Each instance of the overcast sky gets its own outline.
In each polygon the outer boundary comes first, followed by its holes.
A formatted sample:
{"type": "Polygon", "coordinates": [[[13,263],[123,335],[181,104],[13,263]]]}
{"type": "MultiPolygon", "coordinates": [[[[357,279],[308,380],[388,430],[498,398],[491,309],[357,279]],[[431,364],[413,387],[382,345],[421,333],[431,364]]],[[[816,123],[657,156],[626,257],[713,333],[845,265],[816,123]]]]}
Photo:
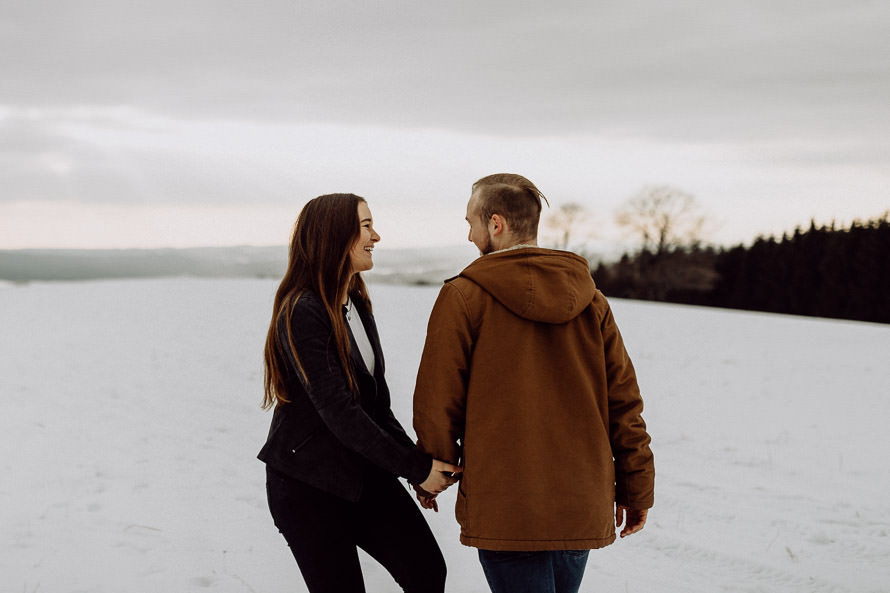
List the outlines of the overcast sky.
{"type": "Polygon", "coordinates": [[[518,172],[535,181],[554,205],[582,202],[590,213],[585,231],[606,242],[621,240],[612,215],[619,204],[646,185],[669,184],[695,195],[712,219],[708,240],[727,245],[817,222],[876,217],[890,206],[890,2],[837,0],[487,2],[483,0],[436,2],[325,2],[204,0],[90,1],[0,0],[0,247],[142,247],[284,243],[303,202],[324,192],[355,192],[367,198],[386,247],[458,244],[465,240],[464,209],[472,181],[493,172],[518,172]]]}

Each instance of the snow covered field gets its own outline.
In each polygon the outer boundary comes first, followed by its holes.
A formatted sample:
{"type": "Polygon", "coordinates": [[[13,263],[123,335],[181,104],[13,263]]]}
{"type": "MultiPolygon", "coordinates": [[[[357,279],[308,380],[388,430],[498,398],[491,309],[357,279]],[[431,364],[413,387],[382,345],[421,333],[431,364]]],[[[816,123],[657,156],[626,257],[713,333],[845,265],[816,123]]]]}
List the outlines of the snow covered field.
{"type": "MultiPolygon", "coordinates": [[[[0,286],[0,589],[3,593],[70,592],[140,593],[305,591],[295,563],[266,510],[263,465],[254,458],[265,437],[270,414],[259,409],[262,385],[261,353],[276,281],[171,279],[0,286]]],[[[592,551],[582,592],[890,592],[890,436],[890,326],[705,309],[615,300],[612,305],[640,377],[656,460],[656,503],[645,531],[604,550],[592,551]]],[[[411,391],[428,316],[437,288],[371,285],[397,417],[410,429],[411,391]]],[[[449,592],[487,592],[474,550],[458,544],[451,490],[442,496],[440,514],[427,514],[449,565],[449,592]]],[[[397,591],[389,576],[373,562],[364,564],[369,593],[397,591]]]]}

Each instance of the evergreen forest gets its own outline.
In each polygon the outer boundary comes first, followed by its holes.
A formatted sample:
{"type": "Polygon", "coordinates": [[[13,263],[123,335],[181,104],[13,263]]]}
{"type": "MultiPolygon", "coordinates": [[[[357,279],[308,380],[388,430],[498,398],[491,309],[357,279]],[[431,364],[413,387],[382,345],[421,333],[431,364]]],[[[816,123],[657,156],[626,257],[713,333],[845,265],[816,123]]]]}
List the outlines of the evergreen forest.
{"type": "Polygon", "coordinates": [[[617,262],[599,264],[593,273],[597,285],[607,296],[751,310],[779,313],[890,323],[890,213],[885,213],[882,217],[864,222],[857,221],[842,229],[834,225],[817,227],[813,221],[808,229],[797,228],[792,234],[780,237],[760,237],[749,246],[739,245],[729,248],[704,247],[698,244],[642,250],[633,254],[626,254],[617,262]]]}

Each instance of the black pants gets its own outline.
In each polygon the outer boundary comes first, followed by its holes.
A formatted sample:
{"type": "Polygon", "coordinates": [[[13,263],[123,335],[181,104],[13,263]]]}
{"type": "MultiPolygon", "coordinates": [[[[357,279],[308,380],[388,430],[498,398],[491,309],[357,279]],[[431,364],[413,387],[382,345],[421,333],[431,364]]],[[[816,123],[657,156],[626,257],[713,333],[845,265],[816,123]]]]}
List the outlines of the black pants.
{"type": "Polygon", "coordinates": [[[270,510],[276,526],[285,538],[298,564],[309,591],[313,593],[365,593],[357,548],[361,548],[380,563],[393,577],[406,593],[444,593],[446,569],[443,556],[420,510],[406,489],[395,477],[375,474],[367,478],[361,498],[356,502],[350,502],[307,485],[271,469],[267,469],[267,493],[270,510]]]}

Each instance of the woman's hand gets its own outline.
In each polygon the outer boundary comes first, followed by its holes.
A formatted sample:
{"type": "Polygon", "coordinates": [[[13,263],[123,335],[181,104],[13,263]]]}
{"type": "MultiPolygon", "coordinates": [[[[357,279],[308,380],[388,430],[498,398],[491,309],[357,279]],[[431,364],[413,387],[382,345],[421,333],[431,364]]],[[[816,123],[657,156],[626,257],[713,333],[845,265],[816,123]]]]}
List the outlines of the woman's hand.
{"type": "Polygon", "coordinates": [[[424,490],[414,483],[412,486],[415,491],[417,499],[422,508],[427,509],[431,509],[435,512],[438,512],[438,505],[436,500],[436,496],[424,490]]]}
{"type": "Polygon", "coordinates": [[[425,481],[418,485],[420,489],[425,491],[434,497],[456,482],[463,468],[435,459],[434,458],[430,472],[425,481]]]}

